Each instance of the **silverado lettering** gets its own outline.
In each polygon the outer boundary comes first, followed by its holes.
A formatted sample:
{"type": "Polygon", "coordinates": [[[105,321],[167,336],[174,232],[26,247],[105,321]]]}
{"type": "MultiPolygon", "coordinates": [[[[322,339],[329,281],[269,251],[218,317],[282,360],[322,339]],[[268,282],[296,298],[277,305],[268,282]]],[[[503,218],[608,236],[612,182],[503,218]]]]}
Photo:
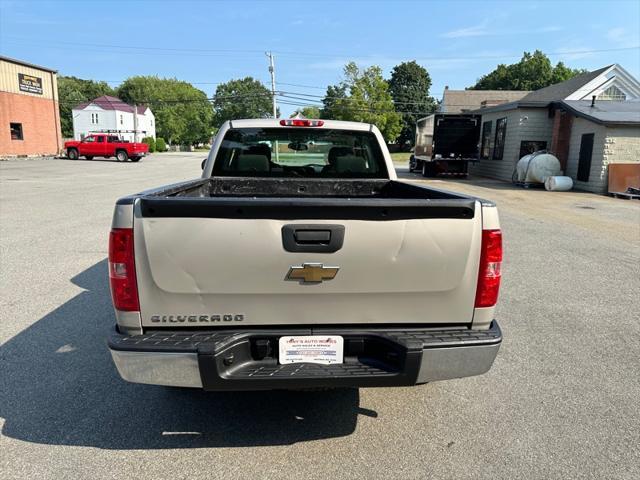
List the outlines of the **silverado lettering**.
{"type": "Polygon", "coordinates": [[[150,317],[151,322],[158,323],[183,323],[187,322],[194,323],[199,323],[218,322],[222,321],[227,322],[235,321],[239,322],[244,321],[244,314],[230,314],[220,315],[217,314],[213,315],[154,315],[150,317]]]}

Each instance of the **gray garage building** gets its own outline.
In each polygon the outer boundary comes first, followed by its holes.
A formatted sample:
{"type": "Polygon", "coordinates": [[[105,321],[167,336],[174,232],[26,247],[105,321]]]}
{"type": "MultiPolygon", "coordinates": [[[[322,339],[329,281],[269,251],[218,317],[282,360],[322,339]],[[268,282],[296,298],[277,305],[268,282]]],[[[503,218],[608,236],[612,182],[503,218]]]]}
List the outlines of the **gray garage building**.
{"type": "Polygon", "coordinates": [[[534,151],[546,149],[554,153],[559,159],[565,174],[572,177],[577,188],[600,193],[607,191],[608,164],[613,163],[640,163],[640,83],[620,66],[615,64],[592,72],[577,76],[567,81],[532,92],[518,101],[473,111],[482,115],[482,129],[480,141],[480,162],[470,167],[470,173],[510,181],[519,158],[534,151]]]}

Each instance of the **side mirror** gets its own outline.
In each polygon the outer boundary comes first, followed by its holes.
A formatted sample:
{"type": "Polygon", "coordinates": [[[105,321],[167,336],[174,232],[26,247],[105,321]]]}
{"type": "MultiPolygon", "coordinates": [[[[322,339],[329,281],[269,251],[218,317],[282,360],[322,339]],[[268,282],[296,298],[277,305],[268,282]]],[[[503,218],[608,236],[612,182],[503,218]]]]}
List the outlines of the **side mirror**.
{"type": "Polygon", "coordinates": [[[201,165],[201,169],[204,170],[207,159],[206,157],[202,162],[201,165]]]}

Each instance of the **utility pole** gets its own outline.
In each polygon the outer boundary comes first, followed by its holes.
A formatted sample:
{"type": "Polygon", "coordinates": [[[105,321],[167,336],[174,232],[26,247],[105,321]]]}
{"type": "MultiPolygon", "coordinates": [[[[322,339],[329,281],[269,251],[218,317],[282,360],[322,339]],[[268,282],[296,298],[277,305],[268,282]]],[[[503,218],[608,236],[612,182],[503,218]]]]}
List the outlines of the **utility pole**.
{"type": "Polygon", "coordinates": [[[133,119],[134,121],[134,132],[133,139],[134,143],[137,143],[137,133],[138,127],[137,108],[137,104],[134,103],[133,107],[134,111],[133,119]]]}
{"type": "Polygon", "coordinates": [[[275,74],[274,57],[272,52],[265,52],[270,61],[269,70],[271,77],[271,89],[272,93],[273,111],[273,118],[276,119],[277,117],[276,89],[275,80],[275,74]]]}
{"type": "MultiPolygon", "coordinates": [[[[269,70],[271,77],[271,85],[273,109],[273,118],[277,120],[277,108],[276,97],[275,74],[274,57],[272,52],[264,52],[269,58],[269,70]]],[[[275,162],[279,164],[279,141],[275,140],[273,148],[275,155],[275,162]]]]}

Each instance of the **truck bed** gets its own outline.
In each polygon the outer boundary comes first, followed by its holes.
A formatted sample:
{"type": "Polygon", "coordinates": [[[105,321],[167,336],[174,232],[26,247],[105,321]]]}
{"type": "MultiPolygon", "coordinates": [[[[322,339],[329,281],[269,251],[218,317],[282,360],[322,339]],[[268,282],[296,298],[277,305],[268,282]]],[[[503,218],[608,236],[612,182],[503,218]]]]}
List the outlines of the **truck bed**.
{"type": "MultiPolygon", "coordinates": [[[[453,218],[466,219],[473,218],[477,199],[450,192],[392,180],[304,179],[244,178],[227,177],[221,178],[200,179],[173,185],[159,189],[146,191],[139,194],[142,217],[215,217],[220,218],[331,219],[394,220],[417,218],[453,218]]],[[[134,197],[126,197],[120,202],[133,202],[134,197]]]]}
{"type": "Polygon", "coordinates": [[[433,188],[394,180],[378,179],[313,179],[222,177],[192,180],[141,192],[138,196],[153,197],[194,197],[198,198],[215,197],[311,197],[315,196],[345,198],[355,197],[360,198],[394,198],[424,200],[460,199],[475,200],[473,197],[433,188]]]}

